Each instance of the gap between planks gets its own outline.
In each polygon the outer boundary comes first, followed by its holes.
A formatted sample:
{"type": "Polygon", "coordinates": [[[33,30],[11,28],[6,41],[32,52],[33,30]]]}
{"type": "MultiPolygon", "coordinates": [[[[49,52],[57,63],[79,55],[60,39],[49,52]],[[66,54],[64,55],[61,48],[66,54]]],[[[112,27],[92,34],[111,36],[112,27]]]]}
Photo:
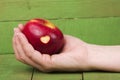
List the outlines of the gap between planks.
{"type": "Polygon", "coordinates": [[[33,76],[34,76],[35,69],[33,67],[32,72],[30,80],[33,80],[33,76]]]}
{"type": "MultiPolygon", "coordinates": [[[[73,17],[69,18],[46,18],[44,19],[53,20],[73,20],[84,19],[88,19],[101,18],[115,18],[120,17],[120,16],[105,16],[103,17],[81,17],[71,18],[73,17]]],[[[24,20],[1,20],[0,22],[15,22],[24,21],[28,21],[28,19],[24,20]]]]}

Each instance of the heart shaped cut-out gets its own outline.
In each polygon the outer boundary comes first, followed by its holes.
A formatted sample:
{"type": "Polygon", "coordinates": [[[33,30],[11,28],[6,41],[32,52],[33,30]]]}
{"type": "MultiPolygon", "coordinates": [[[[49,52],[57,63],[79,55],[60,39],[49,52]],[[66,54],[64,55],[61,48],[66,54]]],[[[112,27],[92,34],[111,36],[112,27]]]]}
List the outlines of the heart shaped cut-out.
{"type": "Polygon", "coordinates": [[[40,41],[45,44],[47,44],[50,40],[50,36],[47,35],[45,36],[40,37],[40,41]]]}

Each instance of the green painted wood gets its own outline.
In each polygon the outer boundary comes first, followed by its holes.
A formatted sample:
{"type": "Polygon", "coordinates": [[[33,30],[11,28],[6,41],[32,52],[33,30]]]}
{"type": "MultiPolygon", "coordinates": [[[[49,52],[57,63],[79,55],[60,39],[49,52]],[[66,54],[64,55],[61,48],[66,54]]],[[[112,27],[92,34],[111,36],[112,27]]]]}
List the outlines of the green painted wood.
{"type": "Polygon", "coordinates": [[[106,45],[115,45],[120,44],[120,35],[119,37],[120,32],[119,28],[120,24],[120,18],[114,18],[110,17],[112,18],[97,18],[85,19],[81,19],[65,20],[55,20],[56,25],[58,25],[65,34],[67,34],[75,36],[81,39],[86,42],[95,44],[106,45]]]}
{"type": "MultiPolygon", "coordinates": [[[[60,28],[64,34],[67,34],[75,36],[82,39],[84,41],[90,43],[106,45],[115,45],[120,44],[120,35],[119,37],[120,32],[119,28],[120,24],[120,17],[112,18],[113,17],[109,18],[101,18],[85,19],[65,19],[53,20],[49,20],[52,22],[60,28]]],[[[19,22],[20,23],[26,23],[23,21],[24,22],[19,21],[17,22],[0,22],[0,50],[0,54],[5,54],[9,53],[7,54],[13,53],[12,44],[13,28],[17,26],[19,22]]]]}
{"type": "Polygon", "coordinates": [[[65,72],[61,73],[62,72],[56,73],[43,73],[36,70],[34,73],[33,79],[31,80],[82,80],[82,78],[81,73],[63,73],[65,72]]]}
{"type": "Polygon", "coordinates": [[[7,53],[13,53],[12,44],[12,43],[13,29],[15,26],[16,28],[19,22],[0,22],[0,54],[7,53]]]}
{"type": "Polygon", "coordinates": [[[84,75],[84,80],[119,80],[120,78],[120,73],[116,73],[104,72],[85,72],[84,75]]]}
{"type": "Polygon", "coordinates": [[[41,15],[46,18],[57,18],[55,17],[60,18],[74,18],[78,17],[76,18],[85,17],[104,17],[108,16],[106,17],[111,16],[120,16],[120,8],[119,10],[120,5],[120,1],[116,0],[103,0],[105,1],[101,0],[35,0],[37,1],[30,0],[30,5],[32,10],[31,11],[33,10],[35,15],[37,16],[35,17],[40,16],[41,16],[41,15]]]}
{"type": "Polygon", "coordinates": [[[26,18],[28,14],[27,13],[28,9],[27,8],[27,2],[24,0],[0,0],[0,10],[1,10],[0,14],[0,18],[1,22],[3,20],[12,20],[17,19],[15,20],[21,19],[25,19],[26,18]]]}
{"type": "Polygon", "coordinates": [[[57,19],[62,18],[81,18],[98,17],[107,17],[120,16],[120,8],[119,10],[120,5],[120,1],[118,0],[0,0],[0,21],[9,20],[27,20],[31,18],[38,17],[53,19],[53,18],[57,19]]]}
{"type": "Polygon", "coordinates": [[[10,55],[0,55],[0,80],[31,80],[32,68],[29,67],[15,60],[15,57],[13,55],[9,54],[10,55]]]}

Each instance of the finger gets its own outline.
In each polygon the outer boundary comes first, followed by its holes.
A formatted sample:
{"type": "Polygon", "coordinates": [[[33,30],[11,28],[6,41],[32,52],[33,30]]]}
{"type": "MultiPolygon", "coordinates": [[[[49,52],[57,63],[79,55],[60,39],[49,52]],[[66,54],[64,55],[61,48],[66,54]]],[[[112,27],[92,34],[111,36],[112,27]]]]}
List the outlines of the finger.
{"type": "MultiPolygon", "coordinates": [[[[15,32],[17,35],[19,39],[19,41],[26,55],[30,58],[31,58],[32,54],[32,52],[33,54],[35,50],[34,49],[30,43],[28,41],[24,34],[20,32],[21,31],[17,28],[15,28],[15,32]]],[[[39,54],[40,54],[40,53],[39,52],[39,54]]]]}
{"type": "MultiPolygon", "coordinates": [[[[32,50],[30,49],[29,48],[28,50],[29,46],[28,47],[26,52],[25,50],[22,49],[23,44],[22,46],[18,38],[19,34],[21,33],[19,29],[17,28],[15,28],[14,31],[13,45],[14,46],[15,54],[15,55],[18,61],[19,60],[21,62],[34,67],[40,70],[40,71],[44,71],[44,69],[45,68],[41,67],[41,65],[34,62],[27,56],[25,55],[26,53],[25,52],[29,53],[28,52],[27,51],[32,50]],[[15,38],[16,38],[16,39],[15,40],[15,38]]],[[[28,43],[27,40],[26,38],[26,42],[28,43]]],[[[33,52],[29,52],[30,53],[31,53],[33,52]]],[[[26,43],[25,42],[25,44],[26,44],[26,43]]]]}
{"type": "Polygon", "coordinates": [[[49,70],[49,72],[52,67],[53,66],[52,63],[50,55],[44,54],[43,55],[39,52],[35,50],[34,49],[31,44],[27,41],[26,37],[21,33],[19,35],[19,40],[24,51],[26,56],[31,60],[36,63],[40,65],[42,68],[42,69],[47,70],[49,70]]]}
{"type": "Polygon", "coordinates": [[[16,40],[15,35],[15,28],[14,30],[14,34],[12,40],[13,49],[16,54],[17,54],[16,47],[15,48],[16,42],[15,38],[16,40]]]}
{"type": "Polygon", "coordinates": [[[18,37],[19,35],[19,41],[21,45],[23,50],[25,53],[25,55],[31,59],[33,59],[33,56],[38,56],[40,60],[41,55],[42,56],[40,52],[35,51],[31,44],[29,43],[25,36],[21,33],[19,33],[18,37]]]}
{"type": "Polygon", "coordinates": [[[23,50],[19,40],[17,37],[16,42],[16,50],[18,54],[18,56],[17,56],[19,61],[20,61],[26,64],[34,67],[42,71],[43,71],[43,68],[41,66],[34,62],[26,56],[24,50],[23,50]]]}
{"type": "Polygon", "coordinates": [[[16,40],[16,49],[18,54],[18,58],[20,61],[24,63],[30,65],[40,70],[43,71],[43,69],[39,63],[39,65],[30,59],[29,57],[30,57],[29,54],[33,54],[34,53],[34,48],[29,44],[26,38],[23,34],[19,32],[19,30],[17,28],[15,29],[16,35],[17,36],[16,38],[18,39],[16,40]],[[21,43],[21,38],[24,41],[21,43]],[[23,37],[20,37],[21,35],[24,36],[24,38],[23,37]],[[26,54],[28,54],[26,55],[26,54]],[[25,38],[25,39],[24,38],[25,38]]]}
{"type": "Polygon", "coordinates": [[[15,28],[14,31],[14,36],[13,43],[15,44],[13,44],[16,55],[16,58],[17,56],[18,60],[22,60],[20,61],[24,62],[22,58],[26,57],[25,56],[24,51],[23,52],[20,42],[19,44],[18,34],[20,33],[18,28],[15,28]]]}
{"type": "Polygon", "coordinates": [[[13,51],[14,49],[16,59],[22,62],[25,62],[20,59],[20,56],[16,48],[17,43],[16,32],[16,28],[14,28],[14,35],[12,40],[13,46],[13,51]]]}
{"type": "Polygon", "coordinates": [[[33,51],[35,51],[33,47],[28,41],[24,34],[19,32],[18,37],[19,35],[19,41],[25,53],[25,55],[28,55],[26,56],[31,57],[31,54],[35,52],[33,51]]]}
{"type": "Polygon", "coordinates": [[[13,43],[13,49],[17,60],[19,60],[19,55],[16,49],[16,45],[15,36],[13,36],[12,45],[13,43]]]}
{"type": "Polygon", "coordinates": [[[16,44],[14,46],[16,52],[16,56],[17,60],[21,61],[22,62],[27,64],[24,60],[25,56],[23,51],[19,43],[17,35],[15,37],[15,42],[16,44]]]}
{"type": "Polygon", "coordinates": [[[23,55],[21,56],[18,50],[17,49],[16,44],[14,47],[15,55],[16,59],[21,62],[25,64],[28,64],[22,59],[21,59],[23,55]]]}
{"type": "Polygon", "coordinates": [[[23,30],[24,26],[23,24],[19,24],[18,27],[20,30],[23,30]]]}

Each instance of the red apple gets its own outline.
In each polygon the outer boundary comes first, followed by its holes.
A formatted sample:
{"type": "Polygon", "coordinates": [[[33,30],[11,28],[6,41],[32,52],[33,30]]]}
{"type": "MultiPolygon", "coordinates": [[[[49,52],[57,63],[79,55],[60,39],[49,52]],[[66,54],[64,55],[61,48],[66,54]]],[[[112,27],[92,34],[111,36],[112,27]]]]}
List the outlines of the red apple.
{"type": "Polygon", "coordinates": [[[50,54],[50,55],[58,53],[61,51],[64,45],[64,37],[61,31],[53,24],[47,20],[41,19],[33,19],[29,21],[25,24],[23,31],[22,29],[22,31],[25,35],[30,43],[31,43],[34,48],[35,49],[39,51],[43,54],[50,54]]]}

